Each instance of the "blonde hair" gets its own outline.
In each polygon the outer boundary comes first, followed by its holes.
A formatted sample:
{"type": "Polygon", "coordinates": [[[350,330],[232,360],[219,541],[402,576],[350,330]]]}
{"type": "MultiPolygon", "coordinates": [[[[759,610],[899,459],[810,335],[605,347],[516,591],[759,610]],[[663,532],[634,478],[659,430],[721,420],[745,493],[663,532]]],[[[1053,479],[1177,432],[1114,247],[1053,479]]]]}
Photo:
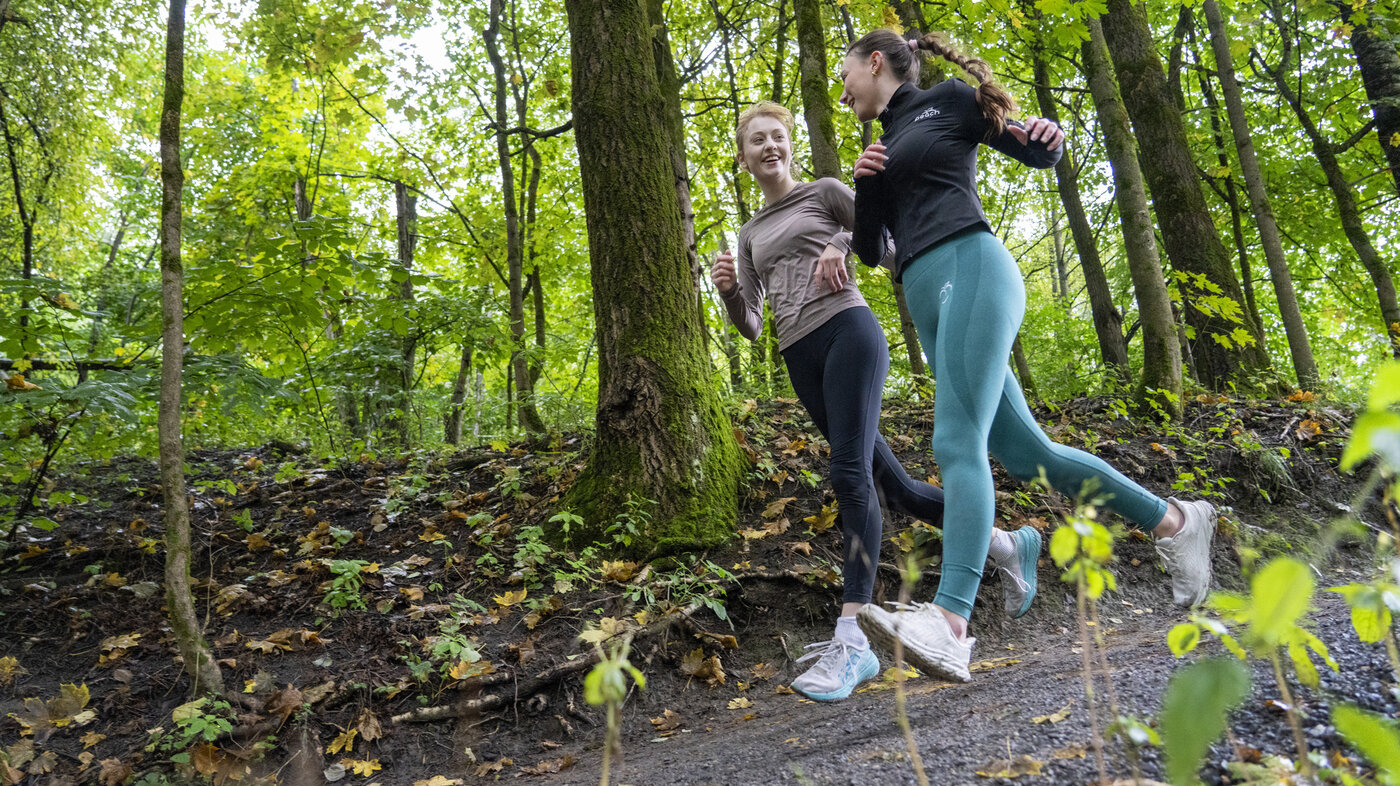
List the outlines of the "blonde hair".
{"type": "MultiPolygon", "coordinates": [[[[918,48],[932,53],[957,66],[977,82],[976,95],[978,104],[989,124],[988,138],[995,137],[1004,131],[1008,116],[1018,111],[1016,102],[1008,92],[996,82],[989,65],[985,60],[969,56],[952,46],[943,33],[928,33],[913,41],[918,48]]],[[[902,80],[917,84],[920,71],[920,59],[914,56],[910,41],[889,29],[876,29],[849,46],[848,53],[867,57],[876,51],[882,52],[888,64],[902,80]]]]}
{"type": "Polygon", "coordinates": [[[773,101],[761,100],[751,105],[740,114],[736,125],[735,136],[736,148],[739,152],[743,152],[743,139],[749,124],[754,120],[760,117],[770,117],[779,121],[785,128],[790,139],[793,135],[795,124],[794,116],[786,107],[773,101]]]}

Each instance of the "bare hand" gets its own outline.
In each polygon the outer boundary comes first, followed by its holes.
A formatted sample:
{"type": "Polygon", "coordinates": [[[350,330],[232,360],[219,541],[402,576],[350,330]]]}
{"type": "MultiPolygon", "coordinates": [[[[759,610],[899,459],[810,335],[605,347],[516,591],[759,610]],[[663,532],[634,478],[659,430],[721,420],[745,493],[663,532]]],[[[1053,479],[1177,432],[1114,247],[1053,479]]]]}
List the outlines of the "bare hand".
{"type": "Polygon", "coordinates": [[[1048,150],[1055,150],[1063,143],[1064,133],[1058,124],[1044,118],[1032,117],[1024,121],[1023,128],[1012,125],[1006,126],[1015,138],[1023,145],[1029,142],[1044,142],[1048,150]]]}
{"type": "Polygon", "coordinates": [[[877,142],[867,146],[855,163],[852,177],[856,179],[883,171],[888,157],[885,153],[885,146],[877,142]]]}
{"type": "Polygon", "coordinates": [[[849,275],[845,263],[846,254],[834,245],[828,243],[817,261],[817,276],[823,287],[833,292],[841,290],[849,279],[849,275]]]}
{"type": "Polygon", "coordinates": [[[721,294],[727,295],[736,287],[737,281],[736,269],[733,255],[728,249],[718,255],[712,265],[710,275],[712,282],[721,294]]]}

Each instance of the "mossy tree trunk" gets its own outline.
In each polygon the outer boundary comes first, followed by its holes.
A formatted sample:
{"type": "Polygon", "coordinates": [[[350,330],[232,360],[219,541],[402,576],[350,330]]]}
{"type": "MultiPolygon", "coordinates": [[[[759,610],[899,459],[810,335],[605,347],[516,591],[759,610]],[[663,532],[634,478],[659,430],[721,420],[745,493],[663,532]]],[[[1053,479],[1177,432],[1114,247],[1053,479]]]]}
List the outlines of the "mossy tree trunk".
{"type": "Polygon", "coordinates": [[[1228,33],[1216,0],[1205,0],[1204,7],[1229,121],[1242,172],[1256,221],[1289,346],[1291,358],[1299,385],[1305,389],[1316,389],[1320,378],[1292,281],[1291,274],[1281,241],[1280,234],[1252,141],[1252,132],[1246,117],[1241,89],[1236,79],[1228,33]]]}
{"type": "Polygon", "coordinates": [[[1271,367],[1260,327],[1246,311],[1243,293],[1227,252],[1217,232],[1202,191],[1180,111],[1174,103],[1143,7],[1130,0],[1107,0],[1108,11],[1100,21],[1117,75],[1122,99],[1137,135],[1143,175],[1150,190],[1167,255],[1175,269],[1188,323],[1192,329],[1192,349],[1201,383],[1218,390],[1231,381],[1243,382],[1271,367]]]}
{"type": "MultiPolygon", "coordinates": [[[[1083,205],[1078,183],[1076,167],[1072,153],[1067,149],[1055,167],[1057,192],[1066,214],[1088,292],[1092,317],[1103,361],[1125,384],[1130,378],[1127,349],[1123,333],[1122,318],[1113,303],[1112,292],[1099,254],[1094,232],[1083,205]]],[[[1035,92],[1041,115],[1059,124],[1059,113],[1049,85],[1050,78],[1045,53],[1037,49],[1034,53],[1035,92]]],[[[1060,267],[1061,296],[1069,300],[1066,272],[1062,263],[1060,267]]]]}
{"type": "Polygon", "coordinates": [[[736,524],[742,456],[715,389],[713,369],[703,351],[695,282],[687,259],[665,126],[655,120],[664,115],[647,12],[642,0],[567,0],[572,54],[572,101],[590,250],[599,369],[595,441],[586,466],[571,489],[566,503],[595,534],[609,524],[629,500],[651,500],[651,524],[631,545],[635,552],[658,553],[715,544],[731,534],[736,524]]]}
{"type": "MultiPolygon", "coordinates": [[[[1334,1],[1345,23],[1354,25],[1349,40],[1359,68],[1368,99],[1372,105],[1378,139],[1391,172],[1397,192],[1400,192],[1400,55],[1395,38],[1386,34],[1385,27],[1376,24],[1375,14],[1383,8],[1378,2],[1334,1]]],[[[1390,23],[1394,24],[1392,9],[1390,23]]]]}
{"type": "Polygon", "coordinates": [[[222,694],[222,675],[203,638],[191,591],[189,569],[191,553],[189,500],[183,470],[184,459],[181,416],[183,341],[183,275],[181,254],[182,192],[184,178],[180,157],[180,136],[183,95],[185,0],[171,0],[167,29],[164,99],[159,131],[161,160],[162,199],[161,206],[161,255],[163,328],[162,367],[158,414],[159,462],[162,488],[166,554],[165,567],[166,598],[173,634],[185,667],[192,677],[192,694],[222,694]]]}
{"type": "Polygon", "coordinates": [[[811,148],[813,173],[816,178],[828,177],[841,179],[841,165],[837,149],[830,94],[831,73],[828,69],[826,55],[827,46],[826,29],[823,25],[819,0],[793,0],[799,50],[799,71],[804,120],[807,128],[811,148]]]}
{"type": "Polygon", "coordinates": [[[1143,336],[1143,369],[1136,392],[1138,406],[1145,407],[1151,400],[1175,417],[1182,411],[1182,353],[1177,338],[1170,297],[1165,283],[1145,188],[1129,119],[1114,79],[1100,20],[1089,19],[1090,39],[1082,44],[1082,59],[1112,170],[1126,255],[1137,301],[1143,336]]]}

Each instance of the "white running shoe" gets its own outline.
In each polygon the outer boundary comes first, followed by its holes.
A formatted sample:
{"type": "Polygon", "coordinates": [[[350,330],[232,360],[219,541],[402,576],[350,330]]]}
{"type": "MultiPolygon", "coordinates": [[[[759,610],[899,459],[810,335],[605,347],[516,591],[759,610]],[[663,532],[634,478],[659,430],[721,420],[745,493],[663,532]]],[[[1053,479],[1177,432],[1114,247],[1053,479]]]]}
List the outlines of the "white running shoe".
{"type": "Polygon", "coordinates": [[[798,664],[818,657],[818,662],[793,681],[791,687],[809,698],[820,701],[834,701],[847,698],[857,685],[879,674],[879,661],[869,647],[858,648],[838,639],[808,644],[804,649],[810,651],[798,659],[798,664]]]}
{"type": "Polygon", "coordinates": [[[1211,545],[1218,516],[1213,505],[1206,501],[1183,502],[1175,498],[1169,498],[1183,513],[1182,529],[1174,536],[1157,540],[1155,545],[1166,569],[1170,573],[1174,602],[1183,606],[1194,606],[1204,601],[1209,590],[1211,575],[1211,545]]]}
{"type": "Polygon", "coordinates": [[[1037,564],[1042,542],[1041,535],[1034,527],[1024,526],[1010,534],[1016,548],[1003,560],[991,560],[996,570],[1003,573],[1004,610],[1007,615],[1014,619],[1026,615],[1036,594],[1037,582],[1037,564]]]}
{"type": "Polygon", "coordinates": [[[909,604],[890,602],[890,606],[897,610],[892,613],[872,604],[865,604],[857,614],[858,623],[873,644],[893,654],[896,639],[903,643],[905,660],[926,675],[961,682],[968,682],[971,678],[969,670],[971,649],[976,639],[957,640],[941,610],[931,603],[909,604]]]}

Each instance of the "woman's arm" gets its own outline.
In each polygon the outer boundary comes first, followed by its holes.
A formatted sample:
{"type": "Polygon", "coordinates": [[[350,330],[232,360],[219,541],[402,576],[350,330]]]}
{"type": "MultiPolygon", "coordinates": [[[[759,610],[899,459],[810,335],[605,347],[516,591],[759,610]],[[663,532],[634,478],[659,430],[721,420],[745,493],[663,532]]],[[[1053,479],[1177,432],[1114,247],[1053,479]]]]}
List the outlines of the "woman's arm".
{"type": "Polygon", "coordinates": [[[731,320],[743,337],[754,341],[762,334],[763,322],[762,304],[765,292],[741,233],[739,240],[737,257],[728,251],[720,253],[712,266],[711,275],[731,320]]]}
{"type": "Polygon", "coordinates": [[[993,148],[1029,166],[1045,169],[1053,167],[1059,160],[1063,152],[1063,132],[1056,123],[1040,118],[1031,118],[1023,123],[1009,119],[1004,130],[987,144],[993,148]]]}
{"type": "Polygon", "coordinates": [[[874,267],[884,264],[889,265],[893,263],[894,248],[892,238],[884,225],[884,197],[880,181],[886,159],[884,144],[872,143],[858,158],[854,168],[855,196],[853,207],[852,248],[863,264],[874,267]]]}

